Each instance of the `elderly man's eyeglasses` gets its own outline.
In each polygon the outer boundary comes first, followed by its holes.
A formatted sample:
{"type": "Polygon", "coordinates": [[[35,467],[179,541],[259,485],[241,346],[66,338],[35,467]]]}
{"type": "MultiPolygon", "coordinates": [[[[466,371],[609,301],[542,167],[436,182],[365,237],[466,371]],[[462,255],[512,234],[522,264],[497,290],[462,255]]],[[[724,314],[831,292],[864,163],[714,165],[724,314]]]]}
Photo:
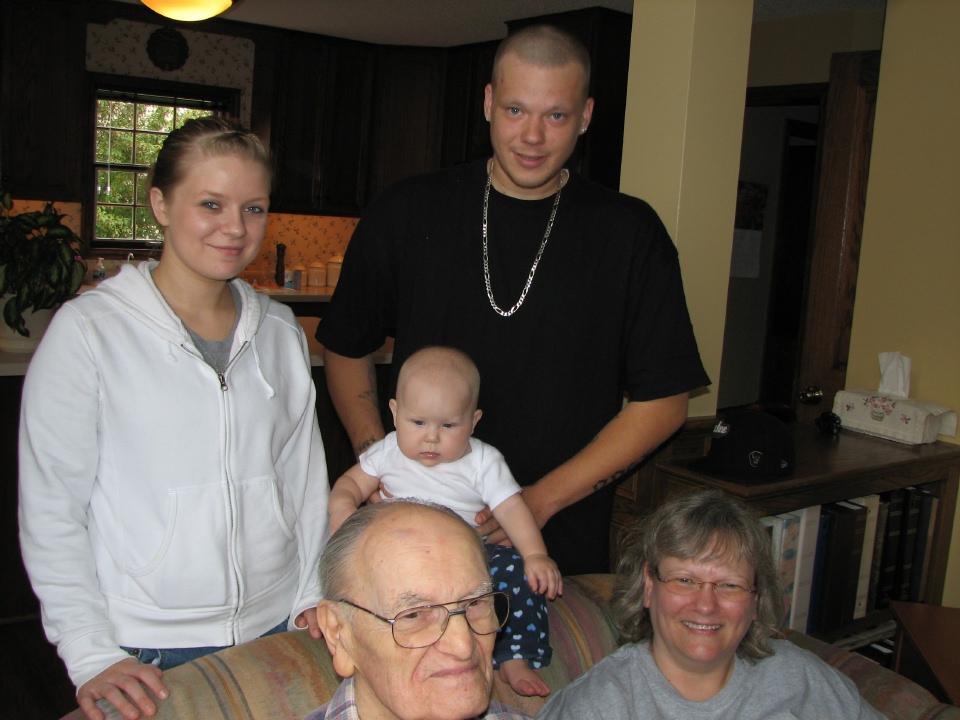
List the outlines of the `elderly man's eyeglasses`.
{"type": "Polygon", "coordinates": [[[674,594],[682,596],[690,596],[700,591],[705,585],[712,586],[713,590],[717,596],[730,601],[744,601],[756,592],[756,588],[749,589],[737,584],[722,581],[718,582],[703,581],[687,576],[678,576],[665,579],[659,576],[659,570],[655,570],[656,579],[663,584],[667,590],[674,594]]]}
{"type": "Polygon", "coordinates": [[[392,626],[392,634],[397,645],[409,649],[416,649],[430,646],[441,639],[452,615],[463,615],[471,630],[477,635],[487,635],[495,633],[505,624],[509,611],[509,599],[506,593],[495,591],[478,596],[448,603],[436,605],[419,606],[402,611],[392,619],[384,617],[370,610],[345,599],[338,601],[367,613],[392,626]],[[453,610],[448,606],[455,606],[453,610]]]}

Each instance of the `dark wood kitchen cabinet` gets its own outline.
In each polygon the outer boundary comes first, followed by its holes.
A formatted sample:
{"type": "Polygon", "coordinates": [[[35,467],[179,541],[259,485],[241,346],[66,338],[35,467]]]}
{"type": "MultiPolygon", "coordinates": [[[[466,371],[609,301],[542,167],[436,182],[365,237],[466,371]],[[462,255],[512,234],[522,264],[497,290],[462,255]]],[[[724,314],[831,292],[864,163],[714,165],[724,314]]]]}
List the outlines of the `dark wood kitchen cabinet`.
{"type": "Polygon", "coordinates": [[[384,189],[402,178],[440,168],[444,87],[446,76],[446,50],[435,48],[386,46],[378,48],[370,147],[370,157],[367,200],[372,200],[384,189]]]}
{"type": "Polygon", "coordinates": [[[0,396],[5,400],[0,405],[0,572],[3,578],[3,591],[0,595],[0,624],[15,618],[34,616],[39,612],[39,603],[33,592],[23,564],[19,541],[18,502],[18,455],[19,411],[24,379],[22,375],[0,376],[0,396]]]}
{"type": "Polygon", "coordinates": [[[359,216],[368,201],[402,177],[440,169],[447,50],[436,48],[377,46],[317,36],[285,36],[271,47],[258,47],[257,60],[262,75],[257,91],[273,104],[268,123],[254,122],[254,128],[268,138],[278,166],[270,209],[275,212],[359,216]]]}
{"type": "Polygon", "coordinates": [[[258,53],[258,58],[275,60],[273,112],[270,127],[270,143],[276,159],[277,171],[271,209],[279,212],[357,216],[364,206],[370,111],[375,50],[372,46],[323,38],[288,39],[272,52],[258,53]]]}
{"type": "Polygon", "coordinates": [[[448,50],[446,85],[444,103],[444,121],[441,163],[445,167],[492,156],[489,125],[484,116],[483,108],[485,87],[490,81],[494,57],[500,41],[494,41],[453,47],[448,50]]]}
{"type": "Polygon", "coordinates": [[[319,162],[320,172],[320,195],[319,209],[325,214],[353,216],[358,215],[365,204],[366,199],[371,111],[375,60],[374,50],[371,46],[345,43],[330,46],[328,57],[326,86],[324,90],[324,115],[320,133],[321,141],[319,162]]]}
{"type": "Polygon", "coordinates": [[[5,0],[0,6],[0,46],[2,73],[0,80],[0,185],[17,197],[42,200],[79,201],[82,195],[82,173],[85,122],[88,112],[85,103],[85,70],[86,12],[83,4],[56,0],[5,0]]]}

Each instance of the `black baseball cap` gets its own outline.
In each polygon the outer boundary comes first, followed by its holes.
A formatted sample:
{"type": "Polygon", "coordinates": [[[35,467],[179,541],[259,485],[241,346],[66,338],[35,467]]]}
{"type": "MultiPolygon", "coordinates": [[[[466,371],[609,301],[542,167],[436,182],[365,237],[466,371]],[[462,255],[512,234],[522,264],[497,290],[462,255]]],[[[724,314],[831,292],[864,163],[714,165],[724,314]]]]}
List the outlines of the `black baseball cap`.
{"type": "Polygon", "coordinates": [[[794,446],[790,431],[785,423],[770,413],[753,409],[736,409],[719,414],[713,430],[710,450],[706,457],[691,462],[688,466],[691,470],[719,478],[747,484],[767,482],[793,473],[795,462],[794,446]]]}

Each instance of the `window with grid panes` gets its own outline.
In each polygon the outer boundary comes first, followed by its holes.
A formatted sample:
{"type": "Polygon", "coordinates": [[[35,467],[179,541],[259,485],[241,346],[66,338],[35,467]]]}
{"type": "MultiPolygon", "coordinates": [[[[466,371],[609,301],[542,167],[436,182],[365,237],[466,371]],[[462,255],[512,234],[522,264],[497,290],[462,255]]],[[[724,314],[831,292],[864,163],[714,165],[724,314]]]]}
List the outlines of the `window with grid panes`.
{"type": "Polygon", "coordinates": [[[223,93],[213,89],[212,97],[203,97],[202,92],[186,94],[141,91],[114,87],[98,87],[96,91],[96,112],[94,164],[93,248],[130,248],[157,247],[163,238],[161,229],[155,222],[150,208],[146,176],[167,134],[191,118],[214,114],[229,114],[231,103],[223,98],[223,93]]]}

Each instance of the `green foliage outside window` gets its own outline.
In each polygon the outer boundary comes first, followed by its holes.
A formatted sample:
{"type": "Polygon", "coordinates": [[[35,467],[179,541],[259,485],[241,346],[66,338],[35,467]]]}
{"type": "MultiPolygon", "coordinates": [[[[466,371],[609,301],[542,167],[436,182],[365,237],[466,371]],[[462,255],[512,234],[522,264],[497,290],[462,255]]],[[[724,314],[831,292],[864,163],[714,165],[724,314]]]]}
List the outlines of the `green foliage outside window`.
{"type": "Polygon", "coordinates": [[[153,218],[145,181],[147,173],[167,134],[191,118],[210,115],[208,108],[186,107],[176,104],[172,97],[170,104],[102,97],[97,100],[97,123],[95,143],[96,189],[95,237],[99,241],[110,241],[133,244],[163,239],[162,231],[153,218]]]}

